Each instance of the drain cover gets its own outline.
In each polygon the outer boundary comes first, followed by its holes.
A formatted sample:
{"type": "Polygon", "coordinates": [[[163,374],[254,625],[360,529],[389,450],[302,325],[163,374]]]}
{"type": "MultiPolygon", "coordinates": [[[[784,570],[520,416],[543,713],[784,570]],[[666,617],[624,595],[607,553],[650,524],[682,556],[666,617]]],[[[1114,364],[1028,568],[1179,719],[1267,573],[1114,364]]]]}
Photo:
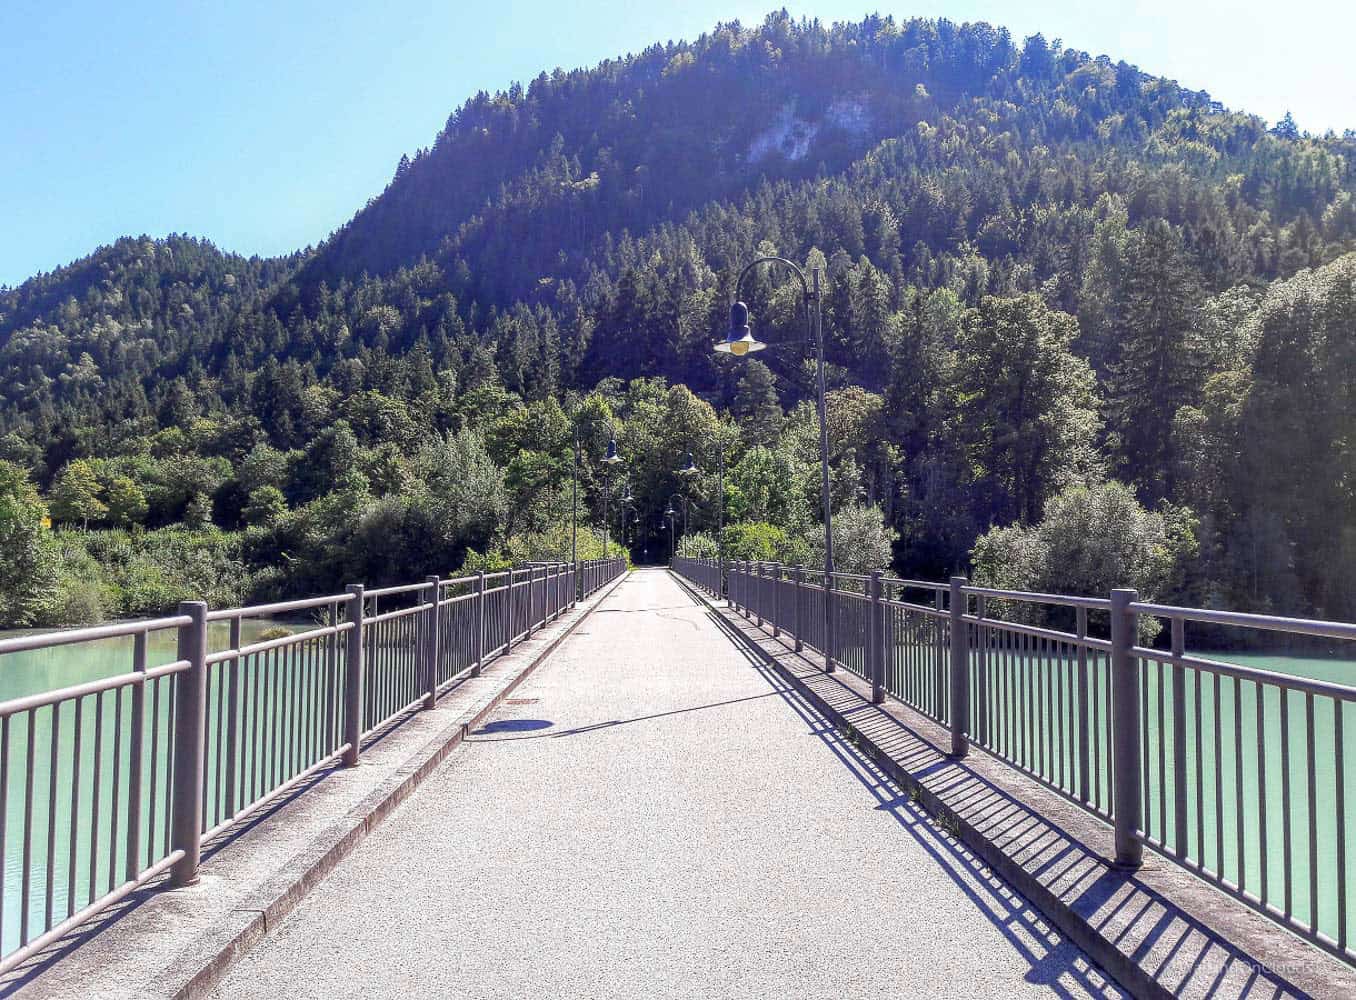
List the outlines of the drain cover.
{"type": "Polygon", "coordinates": [[[505,700],[505,705],[528,705],[537,703],[541,700],[537,698],[513,698],[505,700]]]}

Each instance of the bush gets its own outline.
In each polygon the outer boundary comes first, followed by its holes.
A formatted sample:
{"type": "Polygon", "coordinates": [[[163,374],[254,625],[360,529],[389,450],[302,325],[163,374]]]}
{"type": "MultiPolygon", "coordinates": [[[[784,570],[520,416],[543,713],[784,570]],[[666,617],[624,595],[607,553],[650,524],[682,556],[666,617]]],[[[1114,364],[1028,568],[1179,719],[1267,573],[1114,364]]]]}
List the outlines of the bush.
{"type": "MultiPolygon", "coordinates": [[[[865,574],[890,568],[893,546],[898,534],[885,524],[881,511],[875,507],[851,506],[833,513],[834,564],[837,571],[846,573],[865,574]]],[[[816,566],[822,564],[824,557],[824,536],[822,524],[807,529],[802,539],[808,555],[807,565],[816,566]]]]}
{"type": "Polygon", "coordinates": [[[47,512],[25,470],[9,462],[0,460],[0,627],[22,627],[36,623],[46,601],[50,600],[56,579],[56,554],[50,537],[43,525],[47,512]]]}
{"type": "Polygon", "coordinates": [[[767,522],[739,522],[725,526],[723,536],[726,560],[798,562],[799,551],[783,529],[767,522]]]}
{"type": "Polygon", "coordinates": [[[59,551],[59,574],[56,587],[44,603],[40,618],[44,624],[61,625],[169,612],[184,600],[204,600],[212,607],[239,606],[251,591],[253,582],[241,557],[241,536],[212,529],[197,531],[176,527],[149,532],[115,530],[87,532],[62,532],[55,536],[59,551]]]}
{"type": "MultiPolygon", "coordinates": [[[[978,539],[971,553],[975,583],[998,588],[1099,597],[1106,597],[1113,588],[1134,587],[1146,601],[1166,600],[1173,592],[1183,563],[1196,554],[1195,521],[1187,509],[1166,506],[1157,512],[1144,509],[1127,485],[1112,481],[1093,486],[1074,486],[1054,496],[1046,505],[1040,524],[994,528],[978,539]]],[[[1015,605],[1002,613],[1042,622],[1062,616],[1065,611],[1015,605]]],[[[1160,630],[1157,620],[1141,616],[1141,638],[1150,639],[1160,630]]]]}
{"type": "Polygon", "coordinates": [[[719,546],[715,537],[705,532],[694,532],[680,539],[679,544],[680,554],[692,558],[702,558],[713,559],[719,556],[719,546]]]}
{"type": "Polygon", "coordinates": [[[104,586],[97,580],[67,577],[63,577],[44,610],[42,625],[53,627],[65,627],[98,624],[107,620],[104,586]]]}

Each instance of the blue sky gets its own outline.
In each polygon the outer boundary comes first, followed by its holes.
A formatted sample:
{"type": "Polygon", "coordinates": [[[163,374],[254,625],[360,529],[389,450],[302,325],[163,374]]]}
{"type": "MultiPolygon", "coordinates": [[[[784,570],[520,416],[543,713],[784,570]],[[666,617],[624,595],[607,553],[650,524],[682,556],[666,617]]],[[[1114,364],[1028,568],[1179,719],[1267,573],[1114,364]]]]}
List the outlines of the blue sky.
{"type": "MultiPolygon", "coordinates": [[[[759,21],[776,1],[513,0],[428,3],[397,0],[0,0],[0,284],[15,285],[35,272],[63,265],[124,234],[181,232],[206,237],[228,251],[272,256],[317,243],[384,187],[401,154],[429,144],[453,108],[480,88],[492,91],[550,68],[588,65],[657,41],[694,37],[720,20],[759,21]]],[[[785,3],[792,14],[856,20],[868,11],[1003,23],[1019,38],[1038,31],[1078,48],[1123,59],[1273,120],[1290,108],[1303,129],[1356,128],[1356,66],[1349,45],[1356,32],[1356,5],[1332,0],[1184,0],[1142,0],[1138,2],[933,0],[897,7],[858,0],[785,3]]]]}

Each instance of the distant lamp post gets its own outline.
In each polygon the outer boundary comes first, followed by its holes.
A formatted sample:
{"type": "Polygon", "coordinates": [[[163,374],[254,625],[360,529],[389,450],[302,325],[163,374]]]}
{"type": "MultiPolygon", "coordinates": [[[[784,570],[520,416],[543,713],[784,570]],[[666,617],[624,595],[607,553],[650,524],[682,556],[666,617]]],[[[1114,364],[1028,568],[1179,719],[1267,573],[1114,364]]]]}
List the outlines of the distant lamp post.
{"type": "MultiPolygon", "coordinates": [[[[725,504],[725,498],[723,486],[724,462],[723,447],[717,437],[718,479],[717,516],[717,536],[719,575],[722,589],[724,585],[723,530],[723,516],[725,504]]],[[[690,480],[701,472],[694,459],[693,452],[689,450],[683,467],[674,472],[690,480]]]]}
{"type": "Polygon", "coordinates": [[[824,623],[826,642],[825,657],[826,671],[834,671],[834,649],[833,576],[834,570],[826,399],[824,346],[822,315],[821,270],[813,267],[808,277],[805,270],[786,258],[774,256],[756,258],[741,270],[734,287],[735,300],[730,309],[730,327],[724,339],[715,345],[715,351],[741,356],[764,349],[767,345],[753,337],[748,306],[738,297],[745,278],[756,266],[769,263],[784,265],[795,274],[801,285],[811,337],[817,351],[817,402],[820,436],[822,496],[825,538],[824,573],[824,623]]]}
{"type": "Polygon", "coordinates": [[[673,501],[676,497],[681,503],[682,520],[685,538],[688,532],[688,499],[684,494],[674,493],[668,497],[668,507],[664,514],[670,521],[671,545],[671,563],[676,550],[675,529],[675,521],[679,512],[674,507],[673,501]]]}
{"type": "MultiPolygon", "coordinates": [[[[575,568],[576,581],[579,579],[579,564],[577,548],[578,498],[578,475],[581,462],[581,425],[577,420],[574,429],[574,459],[572,471],[572,503],[571,548],[572,562],[575,568]]],[[[613,423],[605,421],[609,434],[609,440],[603,460],[604,465],[611,467],[622,461],[618,451],[613,423]]],[[[604,541],[603,556],[607,557],[608,541],[608,522],[607,513],[610,476],[604,475],[603,519],[603,537],[604,541]]]]}
{"type": "Polygon", "coordinates": [[[624,547],[627,545],[627,510],[630,509],[634,514],[635,506],[635,499],[631,492],[628,484],[625,495],[618,499],[621,514],[620,522],[621,526],[622,543],[624,547]]]}

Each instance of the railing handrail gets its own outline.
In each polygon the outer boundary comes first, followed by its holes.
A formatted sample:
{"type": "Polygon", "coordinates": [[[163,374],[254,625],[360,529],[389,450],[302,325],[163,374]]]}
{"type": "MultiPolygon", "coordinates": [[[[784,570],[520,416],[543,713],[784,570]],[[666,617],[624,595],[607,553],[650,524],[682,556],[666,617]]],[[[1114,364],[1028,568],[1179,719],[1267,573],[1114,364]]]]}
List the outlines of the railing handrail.
{"type": "MultiPolygon", "coordinates": [[[[241,618],[261,617],[271,615],[348,603],[352,599],[352,595],[346,593],[318,597],[213,611],[209,611],[207,621],[220,621],[241,618]]],[[[369,592],[367,596],[377,596],[376,592],[369,592]]]]}
{"type": "Polygon", "coordinates": [[[1337,621],[1175,606],[1144,602],[1136,602],[1129,607],[1134,613],[1161,618],[1270,631],[1291,632],[1310,636],[1346,640],[1356,640],[1356,624],[1337,621]]]}
{"type": "Polygon", "coordinates": [[[997,588],[968,585],[962,588],[963,594],[1029,603],[1103,610],[1108,610],[1112,604],[1109,599],[1082,596],[1019,591],[997,588]]]}
{"type": "Polygon", "coordinates": [[[141,634],[178,628],[190,622],[185,616],[170,616],[153,619],[148,619],[69,629],[59,629],[0,639],[0,656],[8,654],[85,642],[127,637],[141,634]]]}

